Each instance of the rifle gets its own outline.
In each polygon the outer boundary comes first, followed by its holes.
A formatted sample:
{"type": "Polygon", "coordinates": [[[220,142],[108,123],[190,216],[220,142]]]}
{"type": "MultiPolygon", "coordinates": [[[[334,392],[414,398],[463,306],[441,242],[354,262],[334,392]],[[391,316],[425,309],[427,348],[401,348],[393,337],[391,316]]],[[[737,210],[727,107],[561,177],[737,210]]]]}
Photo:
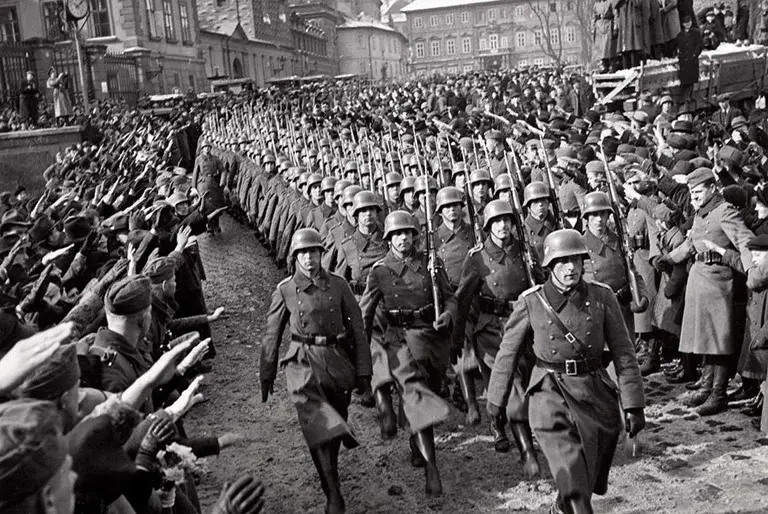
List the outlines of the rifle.
{"type": "Polygon", "coordinates": [[[545,165],[547,181],[549,186],[551,203],[553,214],[555,218],[557,229],[561,229],[565,227],[565,221],[556,191],[557,191],[552,170],[544,150],[543,137],[540,133],[539,138],[541,146],[540,151],[543,154],[542,159],[545,165]]]}
{"type": "MultiPolygon", "coordinates": [[[[522,204],[520,200],[517,185],[513,182],[510,189],[512,202],[512,206],[517,218],[515,225],[519,243],[525,263],[525,274],[530,287],[534,286],[535,282],[532,271],[535,265],[531,250],[532,246],[528,236],[528,232],[524,227],[524,217],[522,204]]],[[[504,159],[508,174],[510,171],[508,157],[505,152],[504,159]]]]}
{"type": "Polygon", "coordinates": [[[465,164],[464,168],[465,182],[464,186],[468,216],[470,221],[470,225],[473,235],[473,237],[477,245],[483,245],[482,231],[475,210],[470,188],[470,182],[469,171],[466,165],[466,156],[464,147],[460,147],[463,161],[465,164]]]}
{"type": "Polygon", "coordinates": [[[415,150],[417,158],[417,164],[419,173],[424,177],[426,188],[424,198],[425,206],[424,204],[427,231],[425,244],[428,255],[428,268],[430,275],[433,301],[435,313],[435,320],[438,319],[441,313],[439,288],[437,283],[438,269],[438,262],[437,253],[434,242],[434,228],[432,220],[431,202],[429,184],[429,175],[424,171],[419,158],[418,148],[415,145],[415,150]]]}
{"type": "Polygon", "coordinates": [[[477,153],[475,141],[474,136],[470,139],[472,139],[473,148],[473,152],[476,166],[477,169],[481,168],[480,167],[480,165],[477,153]]]}
{"type": "Polygon", "coordinates": [[[608,186],[608,193],[611,204],[617,235],[621,244],[620,246],[622,257],[625,263],[627,278],[633,302],[642,312],[646,310],[648,305],[648,299],[645,297],[641,297],[637,280],[636,269],[633,258],[634,253],[628,239],[628,231],[626,219],[620,209],[616,187],[603,149],[601,144],[600,149],[600,156],[605,168],[606,179],[608,186]]]}

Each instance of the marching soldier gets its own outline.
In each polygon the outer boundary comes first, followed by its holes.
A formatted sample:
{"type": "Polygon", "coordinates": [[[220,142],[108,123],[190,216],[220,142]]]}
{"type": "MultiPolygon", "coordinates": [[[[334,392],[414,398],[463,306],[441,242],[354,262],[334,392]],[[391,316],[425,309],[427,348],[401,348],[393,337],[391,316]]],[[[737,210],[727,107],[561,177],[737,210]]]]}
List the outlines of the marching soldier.
{"type": "Polygon", "coordinates": [[[482,217],[485,208],[489,201],[491,189],[493,185],[493,181],[487,170],[483,169],[477,169],[471,173],[469,181],[471,200],[480,226],[484,225],[482,217]]]}
{"type": "MultiPolygon", "coordinates": [[[[467,318],[467,336],[473,345],[486,386],[488,386],[495,358],[502,340],[504,322],[511,314],[513,304],[521,293],[527,289],[529,285],[525,269],[526,264],[519,244],[512,235],[512,226],[515,221],[513,209],[507,201],[494,200],[486,206],[484,214],[485,223],[484,228],[489,234],[482,247],[471,250],[464,263],[457,295],[461,310],[467,318]]],[[[534,449],[529,425],[525,389],[531,365],[531,357],[522,357],[515,369],[515,377],[506,405],[506,411],[490,419],[490,428],[496,452],[507,453],[510,447],[505,428],[507,420],[519,449],[527,478],[532,478],[539,473],[539,466],[534,449]]],[[[543,279],[543,272],[534,273],[543,279]]],[[[476,403],[473,397],[466,401],[476,403]]]]}
{"type": "Polygon", "coordinates": [[[435,209],[436,194],[438,190],[437,182],[431,177],[418,176],[415,181],[414,189],[416,201],[418,206],[413,215],[417,222],[420,228],[420,233],[423,237],[426,234],[427,216],[434,217],[434,212],[427,213],[426,209],[427,207],[424,197],[429,188],[430,202],[429,202],[431,209],[435,209]]]}
{"type": "Polygon", "coordinates": [[[340,277],[321,268],[322,240],[315,229],[300,229],[292,237],[290,255],[295,258],[296,270],[292,276],[279,283],[273,295],[267,321],[260,362],[260,378],[263,403],[272,394],[278,366],[279,348],[284,330],[288,325],[291,335],[290,347],[279,364],[285,369],[287,388],[296,407],[300,425],[327,498],[326,513],[344,513],[345,505],[341,493],[338,472],[338,452],[342,442],[348,449],[359,445],[347,422],[350,391],[354,389],[363,390],[368,389],[372,372],[370,351],[367,343],[360,309],[347,283],[340,277]]]}
{"type": "Polygon", "coordinates": [[[436,269],[437,284],[432,283],[427,256],[415,250],[414,240],[420,231],[412,215],[404,211],[394,211],[385,218],[384,237],[390,244],[390,249],[385,258],[375,264],[368,277],[366,290],[360,302],[367,333],[370,340],[377,308],[382,305],[384,326],[383,341],[386,357],[374,370],[373,389],[382,391],[382,424],[393,425],[395,414],[385,386],[393,382],[402,399],[404,412],[411,429],[411,464],[417,467],[425,466],[426,490],[427,495],[442,495],[442,486],[436,461],[433,426],[448,417],[449,406],[438,394],[449,358],[450,349],[448,332],[456,316],[457,305],[443,268],[436,269]],[[436,307],[432,302],[432,285],[439,289],[443,312],[436,318],[436,307]]]}
{"type": "Polygon", "coordinates": [[[320,190],[322,197],[322,203],[312,209],[306,219],[305,224],[308,228],[313,228],[320,231],[326,221],[329,220],[336,211],[336,205],[334,197],[334,191],[337,179],[333,177],[323,177],[320,186],[320,190]]]}
{"type": "Polygon", "coordinates": [[[340,211],[345,217],[342,223],[330,229],[328,235],[323,242],[326,250],[326,254],[323,258],[323,264],[326,269],[336,269],[338,261],[338,256],[342,243],[355,232],[356,220],[352,208],[354,202],[354,198],[362,189],[356,185],[351,185],[343,190],[340,211]]]}
{"type": "Polygon", "coordinates": [[[553,511],[579,514],[592,513],[591,494],[606,494],[611,461],[623,426],[619,407],[624,409],[629,437],[634,437],[645,426],[643,384],[632,343],[614,294],[607,286],[583,280],[583,260],[590,255],[581,235],[576,230],[566,229],[553,232],[544,240],[544,265],[550,269],[550,278],[546,283],[527,290],[515,303],[505,327],[501,346],[496,356],[488,390],[487,409],[492,416],[500,415],[522,355],[531,344],[536,361],[527,391],[531,427],[548,462],[558,490],[557,504],[553,511]],[[619,388],[611,379],[602,364],[603,350],[607,347],[615,367],[619,388]]]}
{"type": "Polygon", "coordinates": [[[406,176],[401,181],[400,187],[401,209],[413,214],[417,211],[419,205],[415,193],[416,176],[406,176]]]}
{"type": "MultiPolygon", "coordinates": [[[[192,183],[204,200],[205,214],[212,212],[226,205],[224,192],[221,186],[222,175],[225,171],[220,159],[211,153],[211,145],[209,141],[204,141],[201,146],[202,153],[197,159],[195,163],[193,172],[192,183]]],[[[220,233],[221,231],[218,218],[213,218],[208,225],[208,231],[211,233],[220,233]]]]}
{"type": "Polygon", "coordinates": [[[334,184],[333,191],[333,198],[335,206],[334,212],[324,221],[319,231],[323,240],[326,241],[328,235],[331,229],[345,221],[346,217],[345,211],[343,205],[343,192],[348,186],[353,185],[349,181],[341,179],[334,184]]]}
{"type": "Polygon", "coordinates": [[[530,240],[536,250],[537,255],[539,259],[543,259],[543,242],[546,237],[557,228],[557,223],[553,215],[550,210],[550,193],[549,188],[544,182],[532,182],[525,187],[524,192],[523,207],[529,211],[524,223],[526,231],[528,231],[530,240]]]}

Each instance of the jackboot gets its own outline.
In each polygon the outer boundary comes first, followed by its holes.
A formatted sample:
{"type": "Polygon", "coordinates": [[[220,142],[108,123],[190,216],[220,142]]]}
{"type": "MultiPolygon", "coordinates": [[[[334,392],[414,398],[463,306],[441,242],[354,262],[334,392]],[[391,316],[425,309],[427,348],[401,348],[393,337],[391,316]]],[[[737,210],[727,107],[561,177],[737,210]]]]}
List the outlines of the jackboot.
{"type": "Polygon", "coordinates": [[[426,466],[426,462],[423,455],[420,450],[417,439],[417,435],[411,435],[409,439],[410,450],[411,452],[410,460],[412,467],[419,468],[426,466]]]}
{"type": "Polygon", "coordinates": [[[397,418],[394,409],[391,396],[389,389],[385,386],[376,390],[374,394],[375,402],[378,412],[378,419],[382,437],[386,439],[394,437],[397,432],[397,418]]]}
{"type": "Polygon", "coordinates": [[[532,433],[529,424],[525,421],[517,421],[509,423],[511,431],[520,453],[524,474],[529,481],[539,475],[540,471],[540,467],[534,447],[532,433]]]}
{"type": "Polygon", "coordinates": [[[507,453],[510,449],[510,443],[506,433],[504,415],[502,414],[490,420],[489,424],[490,428],[490,432],[494,440],[494,448],[497,453],[507,453]]]}
{"type": "Polygon", "coordinates": [[[590,500],[587,499],[580,496],[576,496],[568,499],[567,502],[568,510],[570,510],[570,514],[595,514],[591,504],[590,500]]]}
{"type": "Polygon", "coordinates": [[[748,402],[741,412],[747,416],[760,418],[762,415],[764,399],[764,395],[761,391],[756,397],[748,402]]]}
{"type": "Polygon", "coordinates": [[[360,405],[367,408],[371,408],[377,405],[376,404],[373,393],[372,388],[369,386],[360,396],[360,405]]]}
{"type": "Polygon", "coordinates": [[[661,366],[661,345],[658,339],[652,338],[647,343],[647,352],[643,361],[640,367],[641,375],[645,377],[646,376],[659,371],[661,366]]]}
{"type": "Polygon", "coordinates": [[[475,380],[467,373],[458,373],[457,376],[458,381],[461,387],[462,394],[467,406],[467,412],[465,418],[466,425],[476,425],[480,423],[481,417],[476,397],[475,380]]]}
{"type": "Polygon", "coordinates": [[[729,403],[745,402],[754,399],[760,392],[760,381],[753,379],[742,377],[742,383],[736,391],[728,395],[727,399],[729,403]]]}
{"type": "Polygon", "coordinates": [[[318,472],[323,490],[326,496],[327,501],[325,510],[326,514],[343,514],[345,511],[344,501],[340,491],[340,484],[338,474],[337,462],[338,450],[338,441],[334,441],[330,443],[310,451],[313,461],[318,472]]]}
{"type": "Polygon", "coordinates": [[[727,365],[717,364],[719,365],[712,365],[714,369],[714,374],[712,390],[708,399],[695,411],[701,416],[708,416],[720,413],[726,410],[728,406],[727,393],[727,389],[730,376],[730,371],[727,365]]]}
{"type": "Polygon", "coordinates": [[[436,453],[434,439],[434,431],[432,426],[421,431],[416,434],[417,442],[418,447],[426,463],[425,470],[425,491],[428,496],[437,496],[442,495],[443,491],[436,459],[436,453]]]}
{"type": "Polygon", "coordinates": [[[711,394],[712,393],[715,368],[713,364],[705,364],[700,380],[701,384],[698,389],[687,394],[682,400],[683,404],[689,407],[698,407],[705,403],[711,394]]]}

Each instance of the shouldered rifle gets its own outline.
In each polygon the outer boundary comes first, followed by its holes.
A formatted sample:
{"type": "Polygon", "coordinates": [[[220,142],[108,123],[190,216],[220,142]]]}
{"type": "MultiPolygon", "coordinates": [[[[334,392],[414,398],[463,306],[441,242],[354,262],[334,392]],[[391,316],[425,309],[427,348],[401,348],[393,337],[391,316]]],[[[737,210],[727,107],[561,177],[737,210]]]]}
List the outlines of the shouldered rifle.
{"type": "MultiPolygon", "coordinates": [[[[527,281],[532,288],[536,284],[533,275],[533,270],[535,265],[535,261],[531,250],[532,246],[524,226],[524,220],[525,218],[523,208],[519,196],[517,185],[513,179],[510,190],[513,209],[516,215],[515,226],[525,265],[524,267],[527,281]]],[[[504,159],[508,174],[510,171],[508,157],[505,152],[504,159]]]]}
{"type": "Polygon", "coordinates": [[[557,229],[562,229],[566,226],[561,206],[557,195],[557,191],[553,173],[544,148],[543,135],[539,134],[540,147],[541,157],[544,162],[547,180],[550,192],[550,201],[552,208],[553,214],[555,218],[557,229]]]}
{"type": "Polygon", "coordinates": [[[611,172],[603,149],[601,144],[600,149],[600,157],[605,168],[605,174],[608,187],[608,193],[610,201],[612,205],[612,212],[614,219],[616,228],[616,232],[620,242],[620,247],[623,259],[624,259],[627,278],[632,298],[632,302],[640,309],[638,312],[642,312],[648,307],[648,299],[645,297],[641,297],[637,280],[636,270],[633,258],[634,253],[628,239],[628,231],[626,219],[621,211],[618,200],[618,196],[614,180],[611,172]]]}
{"type": "Polygon", "coordinates": [[[474,204],[471,192],[469,171],[466,165],[466,155],[464,147],[460,147],[463,161],[465,164],[463,172],[464,173],[465,181],[464,187],[466,200],[467,211],[473,236],[475,243],[479,246],[483,244],[482,232],[477,215],[475,211],[474,204]]]}
{"type": "Polygon", "coordinates": [[[426,187],[424,198],[424,203],[427,233],[425,246],[428,256],[428,269],[430,274],[432,294],[436,321],[441,313],[440,294],[437,282],[438,272],[438,260],[436,248],[434,242],[434,229],[432,209],[429,184],[429,176],[423,168],[419,156],[418,148],[415,147],[417,164],[420,175],[424,177],[426,187]]]}

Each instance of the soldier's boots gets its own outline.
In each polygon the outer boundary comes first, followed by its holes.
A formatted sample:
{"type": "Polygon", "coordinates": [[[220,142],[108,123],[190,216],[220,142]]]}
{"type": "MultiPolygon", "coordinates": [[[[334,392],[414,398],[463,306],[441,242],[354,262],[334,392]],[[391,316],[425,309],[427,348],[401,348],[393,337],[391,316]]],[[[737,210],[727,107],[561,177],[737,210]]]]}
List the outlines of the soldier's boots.
{"type": "Polygon", "coordinates": [[[640,366],[641,375],[645,377],[660,370],[661,364],[661,345],[659,340],[655,339],[652,339],[647,342],[647,351],[640,366]]]}
{"type": "Polygon", "coordinates": [[[370,387],[364,391],[360,396],[360,402],[361,406],[368,408],[372,408],[376,406],[376,403],[372,389],[370,387]]]}
{"type": "Polygon", "coordinates": [[[497,453],[507,453],[510,449],[510,442],[507,436],[505,428],[505,420],[503,415],[490,419],[490,433],[494,440],[494,448],[497,453]]]}
{"type": "Polygon", "coordinates": [[[325,514],[343,514],[345,511],[345,503],[341,494],[340,487],[340,482],[338,474],[338,442],[335,441],[310,451],[320,477],[321,485],[327,500],[325,514]]]}
{"type": "Polygon", "coordinates": [[[742,410],[742,413],[748,416],[760,418],[762,415],[764,399],[764,395],[761,391],[759,394],[752,399],[748,401],[742,410]]]}
{"type": "Polygon", "coordinates": [[[461,392],[466,404],[467,408],[465,420],[466,424],[470,426],[479,424],[481,420],[480,412],[476,397],[476,391],[474,378],[467,373],[458,373],[457,379],[461,388],[461,392]]]}
{"type": "Polygon", "coordinates": [[[753,399],[760,394],[760,384],[759,380],[742,377],[742,383],[737,390],[727,396],[729,404],[743,404],[753,399]]]}
{"type": "Polygon", "coordinates": [[[374,394],[375,402],[378,412],[378,417],[382,438],[387,439],[394,437],[397,432],[397,418],[393,406],[391,395],[388,389],[382,388],[378,388],[374,394]]]}
{"type": "Polygon", "coordinates": [[[425,463],[425,491],[428,496],[438,496],[443,494],[442,485],[436,460],[436,453],[433,428],[429,427],[421,431],[416,434],[416,441],[418,449],[422,455],[425,463]]]}
{"type": "Polygon", "coordinates": [[[426,466],[426,461],[424,457],[419,448],[417,437],[417,435],[411,435],[409,439],[409,443],[411,452],[410,461],[412,467],[417,468],[421,468],[426,466]]]}
{"type": "Polygon", "coordinates": [[[709,397],[696,411],[700,416],[708,416],[720,413],[726,410],[728,406],[727,393],[727,388],[730,376],[728,365],[713,365],[714,370],[713,375],[713,380],[712,391],[709,397]]]}
{"type": "Polygon", "coordinates": [[[530,480],[536,477],[540,474],[540,467],[534,447],[532,433],[528,422],[524,421],[509,422],[511,432],[514,438],[520,453],[524,473],[527,479],[530,480]]]}
{"type": "Polygon", "coordinates": [[[689,393],[683,397],[682,402],[685,405],[689,407],[699,407],[705,403],[712,393],[715,369],[714,365],[706,364],[703,369],[700,380],[701,384],[698,389],[689,393]]]}
{"type": "Polygon", "coordinates": [[[559,495],[550,509],[549,514],[594,514],[590,501],[580,497],[576,497],[565,500],[559,495]]]}

